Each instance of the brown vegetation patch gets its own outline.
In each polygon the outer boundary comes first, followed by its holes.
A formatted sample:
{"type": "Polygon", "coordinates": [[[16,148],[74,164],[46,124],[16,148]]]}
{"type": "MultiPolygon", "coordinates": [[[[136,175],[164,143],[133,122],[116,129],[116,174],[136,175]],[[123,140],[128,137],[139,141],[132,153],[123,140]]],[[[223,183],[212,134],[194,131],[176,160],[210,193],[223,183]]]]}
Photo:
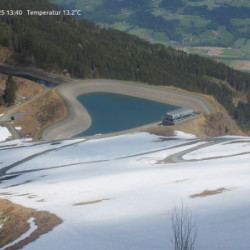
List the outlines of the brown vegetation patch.
{"type": "Polygon", "coordinates": [[[207,133],[205,132],[204,127],[205,117],[203,116],[196,118],[192,120],[186,121],[182,123],[175,125],[175,130],[184,131],[182,132],[193,134],[197,136],[198,137],[208,137],[207,133]]]}
{"type": "Polygon", "coordinates": [[[38,228],[29,236],[25,239],[14,245],[8,248],[12,250],[19,249],[33,241],[34,241],[41,235],[49,232],[56,226],[62,223],[62,220],[55,215],[45,211],[37,211],[33,209],[24,207],[20,205],[17,205],[7,200],[0,200],[0,221],[2,221],[2,227],[0,231],[0,247],[3,247],[8,244],[19,238],[23,234],[28,231],[29,227],[27,220],[34,216],[35,222],[38,228]]]}
{"type": "MultiPolygon", "coordinates": [[[[29,137],[37,139],[40,131],[43,128],[59,121],[66,117],[67,113],[67,109],[55,89],[51,89],[48,93],[35,100],[31,102],[26,104],[15,111],[15,113],[24,112],[28,114],[20,119],[14,121],[14,125],[22,128],[18,133],[23,137],[29,137]]],[[[26,79],[18,77],[14,77],[16,84],[16,100],[15,102],[17,105],[26,103],[30,99],[35,98],[40,95],[45,91],[45,87],[42,85],[26,79]]],[[[0,89],[5,89],[5,84],[7,77],[6,75],[0,75],[0,89]]],[[[0,106],[0,114],[5,113],[12,109],[15,106],[8,107],[0,106]]]]}
{"type": "Polygon", "coordinates": [[[63,102],[57,93],[56,89],[53,89],[38,99],[32,102],[24,107],[20,108],[17,112],[27,112],[27,116],[21,118],[15,121],[15,126],[21,126],[22,130],[18,132],[24,137],[31,137],[37,139],[40,131],[44,128],[65,118],[67,114],[67,109],[63,102]]]}
{"type": "MultiPolygon", "coordinates": [[[[23,98],[32,98],[40,94],[44,91],[44,86],[42,86],[42,85],[26,79],[19,77],[13,77],[14,80],[16,84],[16,97],[15,104],[22,104],[28,101],[23,98]]],[[[0,76],[0,89],[4,90],[5,88],[5,84],[7,79],[7,75],[5,74],[4,74],[0,76]]],[[[12,109],[12,108],[16,106],[5,107],[7,106],[0,106],[0,113],[5,113],[12,109]]]]}
{"type": "Polygon", "coordinates": [[[157,164],[169,164],[174,163],[176,162],[172,160],[171,157],[172,156],[169,156],[167,157],[162,160],[157,161],[157,164]]]}
{"type": "Polygon", "coordinates": [[[226,191],[230,191],[230,190],[223,187],[221,188],[219,188],[215,190],[205,190],[202,192],[198,194],[196,194],[190,195],[190,198],[205,197],[207,196],[219,194],[226,191]]]}
{"type": "Polygon", "coordinates": [[[8,59],[11,59],[14,54],[13,51],[12,51],[6,47],[4,47],[0,46],[0,62],[1,64],[6,63],[10,60],[8,59]]]}
{"type": "Polygon", "coordinates": [[[230,117],[226,111],[225,110],[223,111],[208,115],[205,115],[205,119],[204,126],[203,128],[206,134],[210,137],[220,136],[229,134],[238,135],[243,135],[243,133],[236,124],[234,120],[230,117]]]}
{"type": "Polygon", "coordinates": [[[156,125],[157,126],[150,127],[143,129],[141,129],[142,132],[146,132],[157,135],[166,136],[173,136],[174,134],[174,129],[171,127],[156,125]]]}
{"type": "MultiPolygon", "coordinates": [[[[28,112],[27,115],[15,121],[14,122],[15,126],[21,127],[22,129],[18,131],[18,132],[21,137],[36,138],[37,138],[37,134],[39,129],[39,123],[30,116],[28,112]]],[[[28,111],[29,108],[26,106],[28,111]]],[[[26,112],[25,110],[24,112],[26,112]]]]}
{"type": "Polygon", "coordinates": [[[49,103],[45,104],[38,110],[36,114],[36,118],[41,126],[42,127],[43,127],[48,123],[50,123],[54,121],[55,117],[61,117],[61,111],[63,107],[62,102],[59,101],[61,100],[50,100],[49,103]]]}
{"type": "Polygon", "coordinates": [[[101,203],[99,202],[110,200],[109,198],[105,199],[91,201],[83,202],[72,204],[75,206],[90,205],[90,204],[101,203]]]}
{"type": "Polygon", "coordinates": [[[26,97],[31,98],[37,95],[42,93],[44,89],[44,86],[40,84],[34,82],[23,78],[18,77],[14,77],[14,81],[16,82],[16,88],[17,94],[23,96],[21,97],[26,97]]]}
{"type": "Polygon", "coordinates": [[[240,92],[239,91],[236,97],[233,97],[233,103],[235,107],[237,107],[239,102],[242,102],[246,104],[248,101],[248,99],[246,93],[240,92]]]}

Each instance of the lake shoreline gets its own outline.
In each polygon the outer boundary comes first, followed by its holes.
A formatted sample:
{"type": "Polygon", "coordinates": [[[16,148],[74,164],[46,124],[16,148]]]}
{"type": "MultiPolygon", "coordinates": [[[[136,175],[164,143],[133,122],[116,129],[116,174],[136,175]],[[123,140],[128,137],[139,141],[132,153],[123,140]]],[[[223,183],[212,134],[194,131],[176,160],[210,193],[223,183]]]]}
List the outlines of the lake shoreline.
{"type": "Polygon", "coordinates": [[[77,135],[76,137],[80,137],[91,136],[98,134],[107,134],[131,129],[140,127],[146,124],[151,124],[159,121],[166,112],[178,109],[179,107],[174,106],[136,97],[132,97],[127,95],[123,95],[115,93],[91,93],[83,95],[77,97],[77,99],[87,110],[92,120],[91,125],[88,129],[77,135]]]}
{"type": "Polygon", "coordinates": [[[68,139],[79,134],[89,128],[91,124],[91,118],[87,111],[80,102],[77,101],[77,97],[81,95],[93,93],[111,93],[125,95],[158,102],[175,106],[185,107],[189,107],[198,112],[202,112],[206,114],[212,113],[213,109],[206,99],[200,96],[194,94],[172,90],[155,86],[149,85],[126,81],[112,80],[105,80],[98,79],[94,80],[77,80],[62,85],[58,87],[58,92],[68,105],[69,114],[65,119],[45,129],[42,134],[43,139],[48,140],[53,140],[68,139]]]}

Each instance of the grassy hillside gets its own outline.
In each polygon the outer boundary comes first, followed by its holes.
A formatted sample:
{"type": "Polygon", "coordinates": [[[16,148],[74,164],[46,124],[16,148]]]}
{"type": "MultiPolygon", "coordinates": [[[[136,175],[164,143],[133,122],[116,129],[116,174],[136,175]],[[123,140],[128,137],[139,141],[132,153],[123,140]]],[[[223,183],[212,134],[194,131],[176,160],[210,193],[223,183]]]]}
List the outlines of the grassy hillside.
{"type": "Polygon", "coordinates": [[[6,10],[10,9],[23,11],[23,15],[6,15],[0,16],[0,28],[1,32],[0,45],[13,50],[15,54],[15,63],[43,68],[49,70],[55,69],[59,72],[68,72],[73,76],[84,78],[108,78],[137,81],[160,85],[171,85],[188,90],[212,95],[227,109],[231,116],[235,118],[243,129],[249,129],[250,114],[249,101],[233,103],[233,98],[239,92],[246,93],[250,92],[250,74],[240,72],[232,69],[220,63],[194,55],[189,55],[184,52],[175,50],[158,44],[154,45],[138,38],[112,29],[107,29],[86,21],[78,21],[72,17],[63,15],[39,16],[33,16],[27,15],[27,9],[34,10],[57,10],[57,6],[49,4],[47,0],[37,1],[25,0],[21,2],[17,0],[1,0],[0,9],[6,10]]]}
{"type": "Polygon", "coordinates": [[[250,45],[250,5],[249,1],[227,0],[222,1],[214,0],[194,0],[190,1],[182,0],[157,0],[153,1],[149,0],[98,0],[94,1],[82,0],[49,0],[52,2],[61,5],[68,9],[78,9],[82,10],[82,14],[81,18],[85,18],[101,24],[106,25],[131,34],[135,34],[144,39],[153,42],[158,42],[167,45],[177,46],[189,51],[218,59],[234,67],[250,70],[250,66],[246,64],[242,65],[242,60],[250,60],[249,43],[250,45]],[[217,47],[221,47],[222,51],[215,56],[211,55],[207,49],[202,46],[217,47]],[[192,48],[198,46],[202,48],[192,48]]]}

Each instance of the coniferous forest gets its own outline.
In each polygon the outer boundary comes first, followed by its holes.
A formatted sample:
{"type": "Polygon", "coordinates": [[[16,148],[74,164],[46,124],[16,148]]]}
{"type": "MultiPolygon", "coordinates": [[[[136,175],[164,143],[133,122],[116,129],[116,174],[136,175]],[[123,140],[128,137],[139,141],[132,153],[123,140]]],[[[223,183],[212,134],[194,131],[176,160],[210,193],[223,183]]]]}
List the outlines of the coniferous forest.
{"type": "Polygon", "coordinates": [[[15,51],[15,62],[21,65],[37,67],[47,70],[54,69],[61,72],[67,70],[73,77],[88,78],[107,78],[137,81],[157,85],[170,85],[192,91],[213,95],[226,109],[233,118],[237,120],[240,127],[246,131],[250,129],[250,74],[238,71],[215,61],[195,55],[190,54],[157,44],[151,44],[134,36],[129,35],[113,29],[104,28],[85,20],[77,20],[72,16],[61,15],[57,16],[33,16],[27,15],[27,10],[61,10],[56,6],[51,4],[46,0],[0,0],[0,10],[22,10],[22,15],[0,15],[0,45],[15,51]],[[240,102],[235,107],[232,99],[234,90],[248,93],[248,102],[240,102]],[[230,88],[222,82],[226,82],[232,87],[230,88]]]}

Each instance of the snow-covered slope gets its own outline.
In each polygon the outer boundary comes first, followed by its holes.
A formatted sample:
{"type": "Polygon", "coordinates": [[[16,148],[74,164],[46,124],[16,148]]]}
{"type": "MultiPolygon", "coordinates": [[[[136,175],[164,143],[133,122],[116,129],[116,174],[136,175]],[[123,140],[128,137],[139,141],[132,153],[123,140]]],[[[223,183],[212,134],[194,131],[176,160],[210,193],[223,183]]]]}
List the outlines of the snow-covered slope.
{"type": "Polygon", "coordinates": [[[0,143],[0,165],[2,176],[0,198],[8,199],[17,203],[40,210],[47,210],[62,218],[63,222],[52,231],[42,236],[34,242],[28,245],[23,249],[108,249],[131,249],[135,250],[158,249],[173,249],[171,238],[172,232],[170,214],[174,207],[178,207],[182,204],[191,210],[194,216],[194,223],[198,226],[197,249],[203,250],[233,250],[237,249],[244,250],[250,249],[249,227],[250,226],[250,138],[230,136],[206,139],[198,139],[193,136],[177,132],[175,136],[169,137],[158,136],[146,133],[138,133],[93,140],[72,140],[49,143],[35,144],[28,142],[15,145],[11,142],[0,143]]]}
{"type": "Polygon", "coordinates": [[[5,127],[0,126],[0,142],[2,142],[6,140],[7,139],[12,136],[8,129],[5,127]]]}

